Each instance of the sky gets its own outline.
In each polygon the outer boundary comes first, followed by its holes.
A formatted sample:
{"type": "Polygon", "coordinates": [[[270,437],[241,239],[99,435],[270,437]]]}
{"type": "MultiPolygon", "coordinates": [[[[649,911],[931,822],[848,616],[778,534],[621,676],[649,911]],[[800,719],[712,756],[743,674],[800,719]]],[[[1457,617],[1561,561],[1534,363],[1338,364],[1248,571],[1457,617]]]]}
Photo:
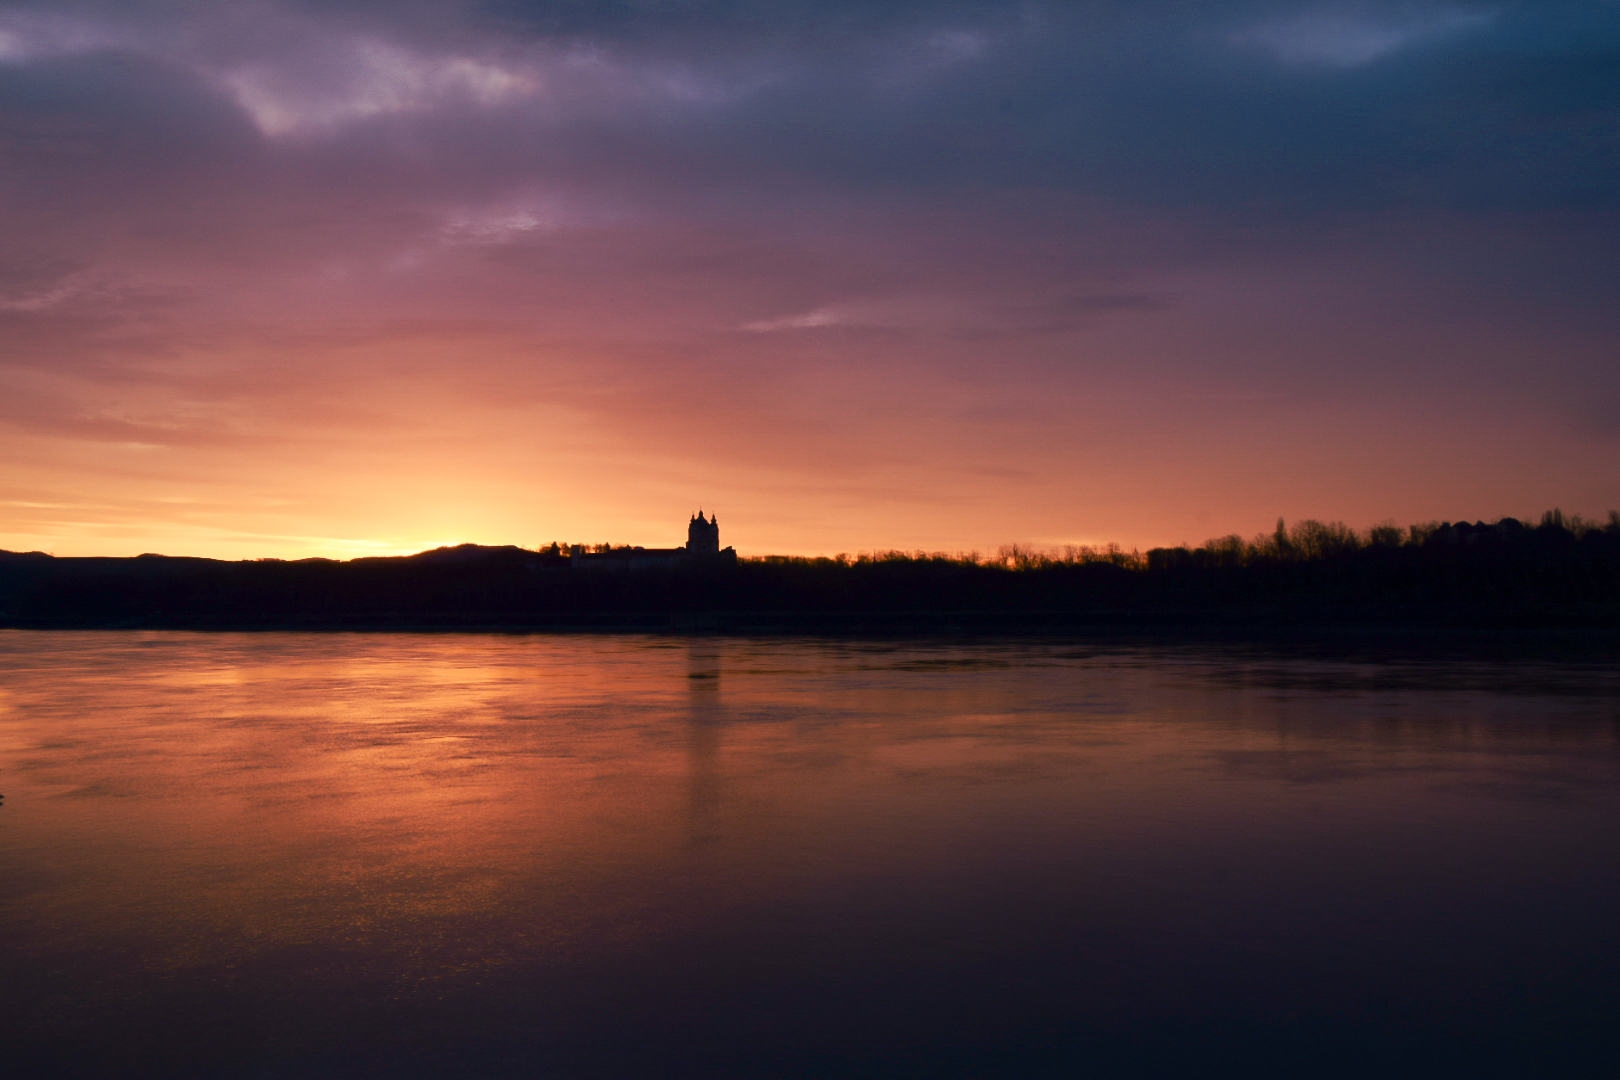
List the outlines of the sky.
{"type": "Polygon", "coordinates": [[[78,555],[188,554],[232,558],[398,554],[452,542],[680,544],[693,511],[713,511],[740,554],[994,550],[1002,544],[1179,544],[1310,517],[1353,525],[1609,511],[1620,496],[1620,3],[1105,0],[1094,2],[535,0],[235,0],[0,3],[0,548],[78,555]]]}

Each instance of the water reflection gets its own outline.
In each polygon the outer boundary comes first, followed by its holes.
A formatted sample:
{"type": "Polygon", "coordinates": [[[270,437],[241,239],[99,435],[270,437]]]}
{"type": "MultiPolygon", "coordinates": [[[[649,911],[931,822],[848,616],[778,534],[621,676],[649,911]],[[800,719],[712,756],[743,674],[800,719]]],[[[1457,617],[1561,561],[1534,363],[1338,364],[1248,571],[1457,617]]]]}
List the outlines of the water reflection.
{"type": "Polygon", "coordinates": [[[1615,845],[1620,838],[1620,678],[1606,655],[1592,661],[1315,654],[1248,648],[853,643],[702,638],[10,633],[0,644],[0,1021],[8,1059],[43,1073],[187,1075],[980,1075],[1225,1064],[1255,1071],[1333,1073],[1466,1062],[1474,1072],[1604,1063],[1620,968],[1615,845]]]}
{"type": "Polygon", "coordinates": [[[721,701],[722,645],[718,638],[692,638],[687,645],[687,671],[688,687],[687,720],[689,793],[688,804],[689,843],[695,846],[719,839],[716,812],[720,804],[722,779],[719,756],[725,720],[721,701]]]}

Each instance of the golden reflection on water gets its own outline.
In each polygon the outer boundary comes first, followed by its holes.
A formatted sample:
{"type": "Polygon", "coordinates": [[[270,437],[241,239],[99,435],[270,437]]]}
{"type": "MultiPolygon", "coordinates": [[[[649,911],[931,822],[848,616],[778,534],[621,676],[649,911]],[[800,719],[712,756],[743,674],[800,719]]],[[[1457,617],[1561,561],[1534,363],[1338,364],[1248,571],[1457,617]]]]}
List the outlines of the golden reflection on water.
{"type": "Polygon", "coordinates": [[[1302,849],[1364,844],[1384,830],[1497,828],[1510,844],[1578,804],[1615,809],[1616,716],[1610,675],[1576,693],[1504,692],[1488,671],[1465,671],[1440,686],[1420,671],[1403,682],[1364,666],[1044,645],[879,645],[696,638],[9,632],[0,635],[0,924],[17,957],[57,974],[49,992],[24,1001],[34,1024],[63,1031],[168,977],[229,989],[283,968],[335,994],[430,998],[512,966],[629,952],[785,898],[809,902],[870,881],[948,882],[1061,865],[1075,892],[1133,889],[1171,865],[1196,876],[1302,849]]]}

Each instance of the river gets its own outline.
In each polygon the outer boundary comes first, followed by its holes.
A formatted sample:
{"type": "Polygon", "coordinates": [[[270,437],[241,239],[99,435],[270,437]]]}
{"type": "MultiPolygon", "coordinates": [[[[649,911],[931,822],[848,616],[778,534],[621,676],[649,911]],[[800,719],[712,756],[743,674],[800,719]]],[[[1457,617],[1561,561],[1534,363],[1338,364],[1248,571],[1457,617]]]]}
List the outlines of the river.
{"type": "Polygon", "coordinates": [[[230,634],[0,631],[0,1033],[9,1076],[744,1077],[1183,1075],[1613,1075],[1620,1062],[1620,665],[1609,647],[1109,641],[881,641],[608,635],[230,634]]]}

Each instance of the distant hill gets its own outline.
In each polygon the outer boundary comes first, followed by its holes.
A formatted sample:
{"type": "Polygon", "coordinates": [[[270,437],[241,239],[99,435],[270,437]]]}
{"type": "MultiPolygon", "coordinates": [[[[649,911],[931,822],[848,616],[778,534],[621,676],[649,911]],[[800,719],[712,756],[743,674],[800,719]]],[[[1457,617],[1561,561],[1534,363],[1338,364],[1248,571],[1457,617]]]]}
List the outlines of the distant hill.
{"type": "Polygon", "coordinates": [[[1308,520],[1249,540],[1233,536],[1199,546],[1138,552],[1074,547],[1058,553],[1009,548],[990,558],[892,552],[839,558],[766,557],[716,562],[594,561],[615,568],[585,573],[564,550],[464,544],[401,557],[233,561],[146,555],[129,558],[57,558],[38,552],[0,552],[0,627],[229,629],[320,628],[417,629],[442,628],[538,629],[599,628],[1034,632],[1078,627],[1291,624],[1620,627],[1620,516],[1598,524],[1552,512],[1534,526],[1511,519],[1355,530],[1308,520]]]}

